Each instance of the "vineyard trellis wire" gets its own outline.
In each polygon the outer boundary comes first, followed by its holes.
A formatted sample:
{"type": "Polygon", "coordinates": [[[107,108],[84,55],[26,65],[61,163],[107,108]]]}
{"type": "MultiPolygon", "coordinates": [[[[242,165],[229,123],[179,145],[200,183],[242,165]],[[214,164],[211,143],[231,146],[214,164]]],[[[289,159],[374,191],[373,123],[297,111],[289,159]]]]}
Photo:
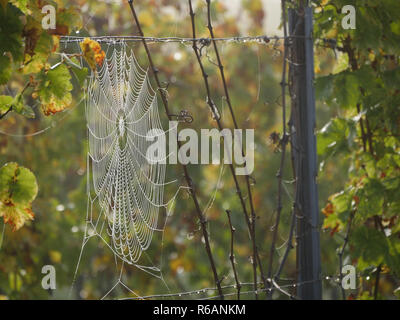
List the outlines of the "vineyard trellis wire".
{"type": "MultiPolygon", "coordinates": [[[[293,46],[295,41],[312,41],[312,36],[293,32],[288,36],[287,23],[287,5],[286,0],[281,1],[284,34],[282,37],[252,36],[218,38],[214,35],[211,18],[211,0],[205,0],[207,4],[207,22],[210,38],[196,38],[195,15],[192,6],[192,1],[188,0],[192,29],[192,38],[168,37],[164,38],[146,37],[144,34],[132,0],[128,1],[139,36],[109,36],[91,37],[91,39],[105,43],[123,43],[131,41],[139,41],[143,44],[154,79],[164,107],[167,118],[171,120],[173,116],[170,112],[166,92],[162,86],[158,75],[159,71],[154,64],[148,43],[152,42],[161,43],[169,42],[192,43],[192,47],[202,74],[207,96],[207,103],[220,131],[225,128],[220,115],[211,97],[209,80],[202,63],[201,51],[197,45],[198,43],[203,46],[212,44],[217,61],[216,66],[218,67],[226,101],[235,129],[239,129],[229,94],[227,82],[225,78],[224,69],[217,45],[217,41],[236,42],[253,42],[265,44],[275,41],[274,48],[278,48],[278,42],[283,39],[283,59],[281,83],[282,132],[278,142],[281,149],[281,158],[277,176],[278,187],[276,216],[272,226],[273,236],[269,254],[267,276],[265,276],[261,259],[258,252],[255,234],[257,217],[252,197],[251,182],[252,178],[249,174],[245,175],[247,196],[243,194],[233,164],[229,165],[231,173],[252,244],[253,290],[240,292],[242,286],[250,284],[239,282],[236,271],[234,270],[236,284],[232,286],[221,286],[222,278],[220,278],[210,244],[206,218],[200,207],[195,183],[192,179],[186,164],[182,166],[185,179],[195,206],[197,216],[203,236],[205,247],[214,278],[215,288],[196,290],[191,292],[214,290],[218,292],[217,298],[224,299],[223,289],[235,288],[238,298],[243,294],[253,294],[257,300],[259,292],[266,292],[268,297],[272,297],[272,293],[276,290],[292,299],[297,299],[296,295],[287,292],[282,288],[295,288],[302,285],[321,281],[321,277],[316,277],[288,285],[279,285],[280,276],[287,260],[290,250],[294,248],[293,239],[296,230],[297,240],[300,236],[295,224],[304,217],[300,203],[301,191],[298,185],[298,175],[301,169],[301,161],[300,156],[302,146],[299,146],[293,130],[287,131],[286,104],[287,86],[292,100],[297,98],[293,91],[293,72],[287,72],[288,67],[299,66],[293,59],[293,46]],[[289,237],[285,244],[285,251],[276,271],[273,271],[277,237],[282,207],[282,195],[284,191],[283,176],[287,153],[286,149],[289,142],[292,150],[292,164],[294,180],[294,195],[289,233],[289,237]],[[258,281],[257,268],[262,282],[258,281]],[[297,159],[293,154],[298,153],[297,159]],[[251,206],[249,212],[247,205],[251,206]]],[[[78,42],[82,41],[84,37],[74,36],[63,36],[60,43],[78,42]]],[[[228,218],[231,231],[231,257],[233,256],[234,230],[228,212],[228,218]]],[[[185,295],[185,293],[157,295],[136,298],[167,297],[185,295]]],[[[305,7],[301,4],[296,10],[301,11],[304,16],[305,7]]],[[[293,111],[288,126],[294,126],[293,111]]],[[[233,259],[231,268],[235,269],[233,259]]],[[[178,139],[178,148],[181,144],[178,139]]],[[[245,155],[242,147],[241,153],[245,155]]]]}
{"type": "MultiPolygon", "coordinates": [[[[271,288],[261,288],[256,291],[260,292],[266,292],[268,293],[277,290],[284,295],[292,300],[299,300],[299,297],[294,294],[289,292],[288,289],[294,290],[301,285],[318,281],[323,280],[327,281],[340,288],[342,288],[341,281],[341,273],[337,275],[329,275],[321,276],[321,279],[302,282],[298,282],[278,285],[277,281],[292,281],[292,279],[277,279],[272,281],[271,288]]],[[[179,298],[204,294],[208,292],[214,292],[218,289],[214,287],[207,287],[189,291],[170,293],[131,297],[120,298],[120,300],[135,300],[158,299],[165,298],[163,299],[179,298]]],[[[231,296],[244,295],[250,295],[256,292],[253,290],[242,291],[241,288],[246,287],[250,287],[255,284],[252,282],[242,282],[239,287],[235,284],[221,286],[222,289],[235,289],[235,292],[224,293],[225,297],[231,296]]],[[[199,300],[219,299],[219,295],[215,295],[203,298],[199,298],[199,300]]],[[[364,277],[368,281],[370,277],[358,273],[357,277],[360,278],[364,277]]],[[[258,285],[263,285],[263,282],[258,282],[258,285]]]]}

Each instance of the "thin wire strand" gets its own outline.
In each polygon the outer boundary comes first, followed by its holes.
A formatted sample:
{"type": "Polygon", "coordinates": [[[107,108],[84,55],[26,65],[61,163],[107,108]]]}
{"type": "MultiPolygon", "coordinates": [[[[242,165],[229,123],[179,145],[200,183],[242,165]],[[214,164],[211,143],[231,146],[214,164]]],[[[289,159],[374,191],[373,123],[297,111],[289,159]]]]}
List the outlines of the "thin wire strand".
{"type": "MultiPolygon", "coordinates": [[[[271,283],[273,288],[261,288],[258,289],[258,293],[263,292],[269,292],[273,290],[273,289],[278,290],[282,294],[293,300],[299,300],[300,298],[292,294],[287,291],[289,289],[293,289],[301,285],[307,284],[323,280],[332,282],[336,285],[340,285],[338,282],[340,275],[326,275],[321,277],[321,279],[308,280],[301,282],[285,284],[278,284],[277,280],[272,280],[268,279],[271,283]]],[[[157,294],[144,296],[134,297],[127,297],[119,299],[121,300],[136,300],[157,299],[164,298],[168,299],[176,297],[192,296],[195,295],[205,294],[208,292],[213,292],[219,290],[214,287],[206,287],[200,289],[180,292],[161,294],[157,294]]],[[[221,285],[221,289],[237,289],[237,284],[231,284],[222,286],[221,285]]],[[[217,295],[198,299],[201,300],[208,300],[217,299],[221,296],[217,295]]],[[[253,290],[248,290],[246,291],[241,291],[240,294],[245,295],[253,294],[256,292],[253,290]]],[[[253,286],[253,282],[244,282],[240,284],[242,287],[246,287],[253,286]]],[[[223,294],[225,297],[237,295],[237,291],[223,294]]],[[[262,282],[257,283],[262,286],[263,282],[262,282]]],[[[279,279],[282,281],[287,281],[284,279],[279,279]]]]}
{"type": "MultiPolygon", "coordinates": [[[[145,41],[148,43],[168,43],[172,42],[181,43],[193,43],[193,41],[205,43],[211,41],[211,38],[197,38],[183,37],[147,37],[138,35],[136,36],[124,36],[120,35],[114,36],[109,35],[105,36],[87,36],[89,37],[67,35],[69,36],[60,36],[60,43],[80,42],[84,40],[85,38],[89,38],[98,42],[114,43],[117,42],[140,42],[145,41]]],[[[240,43],[252,43],[267,44],[272,41],[276,41],[286,39],[282,36],[276,36],[258,35],[256,36],[244,36],[222,37],[216,37],[212,39],[215,41],[223,42],[240,43]]],[[[289,38],[293,38],[295,36],[288,36],[289,38]]]]}

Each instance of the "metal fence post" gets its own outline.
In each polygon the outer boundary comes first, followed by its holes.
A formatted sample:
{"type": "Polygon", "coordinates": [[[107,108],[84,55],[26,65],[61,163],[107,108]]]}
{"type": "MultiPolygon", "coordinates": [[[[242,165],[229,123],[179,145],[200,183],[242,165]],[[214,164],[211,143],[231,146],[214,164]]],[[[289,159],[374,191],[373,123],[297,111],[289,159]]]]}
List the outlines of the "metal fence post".
{"type": "Polygon", "coordinates": [[[298,9],[289,9],[289,29],[291,40],[289,55],[290,65],[289,71],[290,79],[290,92],[292,100],[291,130],[295,143],[292,149],[296,169],[296,179],[300,193],[297,205],[296,232],[297,246],[297,262],[298,282],[297,295],[302,299],[322,299],[320,249],[318,196],[316,180],[317,172],[316,139],[314,132],[315,128],[315,100],[313,83],[314,79],[314,62],[312,32],[312,8],[301,5],[298,9]]]}

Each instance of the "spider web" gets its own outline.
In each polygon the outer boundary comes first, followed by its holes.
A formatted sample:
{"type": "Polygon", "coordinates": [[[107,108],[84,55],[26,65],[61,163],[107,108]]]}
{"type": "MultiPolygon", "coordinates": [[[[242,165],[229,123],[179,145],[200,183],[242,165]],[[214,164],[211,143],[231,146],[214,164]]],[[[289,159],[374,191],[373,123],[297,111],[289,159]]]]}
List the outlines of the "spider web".
{"type": "Polygon", "coordinates": [[[174,128],[164,131],[158,111],[157,96],[150,83],[147,70],[141,69],[131,49],[129,54],[125,43],[107,47],[107,57],[98,72],[93,72],[89,80],[86,97],[86,117],[88,136],[87,175],[87,211],[83,242],[74,277],[73,286],[75,281],[85,246],[92,237],[99,237],[105,245],[114,254],[116,267],[121,271],[117,282],[103,298],[107,296],[119,283],[132,293],[138,296],[121,281],[125,264],[131,265],[165,282],[161,273],[162,254],[158,254],[158,263],[147,253],[152,245],[163,246],[163,236],[168,217],[173,209],[175,200],[179,192],[184,186],[179,186],[174,195],[168,202],[164,202],[164,187],[169,184],[177,184],[178,180],[165,182],[166,170],[166,158],[171,155],[159,155],[155,158],[146,152],[154,139],[174,128]],[[156,234],[160,241],[152,241],[156,234]],[[109,56],[110,47],[112,52],[109,56]]]}
{"type": "Polygon", "coordinates": [[[157,104],[157,98],[149,82],[147,73],[139,67],[133,54],[127,56],[123,45],[122,50],[114,50],[111,59],[106,62],[96,76],[91,78],[86,109],[86,115],[89,138],[89,156],[92,167],[92,178],[94,190],[108,226],[109,235],[112,240],[112,246],[118,257],[130,264],[137,262],[144,251],[149,248],[154,232],[163,231],[157,228],[159,209],[163,204],[165,173],[166,163],[147,157],[146,150],[152,144],[147,133],[152,131],[164,134],[158,113],[157,104]]]}

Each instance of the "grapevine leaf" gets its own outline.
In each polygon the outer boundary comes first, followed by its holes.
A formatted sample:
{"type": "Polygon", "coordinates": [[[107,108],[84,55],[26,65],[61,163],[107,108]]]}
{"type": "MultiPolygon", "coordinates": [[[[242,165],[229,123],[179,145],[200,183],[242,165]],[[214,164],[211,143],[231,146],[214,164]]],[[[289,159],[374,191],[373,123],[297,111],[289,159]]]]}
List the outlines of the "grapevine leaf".
{"type": "Polygon", "coordinates": [[[363,220],[370,217],[377,215],[381,215],[383,212],[384,197],[385,193],[385,189],[381,182],[377,179],[372,179],[368,178],[364,180],[364,186],[357,191],[357,195],[360,200],[358,206],[357,217],[363,220]]]}
{"type": "Polygon", "coordinates": [[[339,73],[335,76],[334,87],[333,91],[339,105],[347,109],[353,107],[358,103],[360,96],[359,84],[358,79],[353,73],[346,71],[339,73]]]}
{"type": "MultiPolygon", "coordinates": [[[[28,7],[28,0],[10,0],[9,2],[13,4],[16,7],[22,11],[25,15],[29,15],[31,12],[31,11],[28,7]]],[[[6,1],[7,3],[7,0],[6,1]]]]}
{"type": "Polygon", "coordinates": [[[59,35],[68,35],[71,31],[71,26],[75,26],[73,28],[80,29],[82,25],[82,21],[81,16],[78,12],[78,11],[73,8],[60,8],[57,12],[57,21],[56,28],[54,32],[54,34],[59,35]]]}
{"type": "Polygon", "coordinates": [[[316,98],[319,100],[323,101],[329,105],[331,102],[333,98],[333,84],[334,76],[330,75],[329,76],[321,77],[317,78],[315,84],[316,98]]]}
{"type": "MultiPolygon", "coordinates": [[[[37,73],[41,71],[46,65],[48,60],[51,53],[55,51],[58,46],[58,37],[51,35],[45,32],[40,32],[41,26],[34,22],[31,28],[27,30],[27,26],[24,31],[25,37],[25,43],[30,44],[25,47],[25,57],[24,64],[21,70],[24,74],[37,73]]],[[[34,21],[31,18],[30,21],[34,21]]]]}
{"type": "Polygon", "coordinates": [[[8,223],[13,226],[13,231],[17,230],[23,226],[27,220],[33,220],[34,215],[31,208],[31,203],[36,197],[38,190],[36,179],[32,172],[28,168],[21,167],[16,163],[11,162],[4,165],[0,170],[0,217],[3,217],[5,223],[8,223]]]}
{"type": "Polygon", "coordinates": [[[0,116],[7,112],[10,108],[14,99],[12,98],[14,97],[4,95],[0,95],[0,116]]]}
{"type": "Polygon", "coordinates": [[[105,58],[105,53],[101,48],[100,44],[96,41],[92,40],[88,38],[85,38],[81,44],[80,44],[82,51],[84,57],[87,62],[92,70],[96,70],[96,65],[101,66],[105,58]]]}
{"type": "Polygon", "coordinates": [[[354,230],[350,242],[353,246],[352,256],[355,258],[359,258],[358,267],[362,270],[372,265],[377,266],[384,262],[384,256],[387,249],[387,244],[386,239],[383,233],[375,229],[372,229],[364,226],[360,226],[354,230]]]}
{"type": "Polygon", "coordinates": [[[70,68],[72,72],[75,76],[80,86],[83,86],[85,80],[88,74],[88,69],[85,67],[79,67],[80,64],[79,63],[78,59],[74,57],[75,58],[69,59],[68,59],[65,61],[70,68]]]}
{"type": "Polygon", "coordinates": [[[326,158],[339,153],[348,153],[353,142],[354,136],[356,132],[353,121],[340,118],[335,118],[330,121],[321,129],[317,135],[317,151],[319,156],[326,158]]]}
{"type": "Polygon", "coordinates": [[[67,67],[63,63],[57,67],[51,70],[45,71],[42,72],[39,77],[40,83],[37,91],[42,105],[42,110],[45,115],[55,114],[56,113],[62,111],[70,105],[72,101],[71,91],[72,89],[71,76],[67,67]]]}
{"type": "Polygon", "coordinates": [[[2,95],[4,96],[0,96],[0,115],[5,113],[6,112],[11,108],[12,111],[22,115],[29,118],[34,118],[35,114],[31,107],[25,104],[21,95],[18,95],[14,98],[10,96],[8,96],[2,95]]]}

